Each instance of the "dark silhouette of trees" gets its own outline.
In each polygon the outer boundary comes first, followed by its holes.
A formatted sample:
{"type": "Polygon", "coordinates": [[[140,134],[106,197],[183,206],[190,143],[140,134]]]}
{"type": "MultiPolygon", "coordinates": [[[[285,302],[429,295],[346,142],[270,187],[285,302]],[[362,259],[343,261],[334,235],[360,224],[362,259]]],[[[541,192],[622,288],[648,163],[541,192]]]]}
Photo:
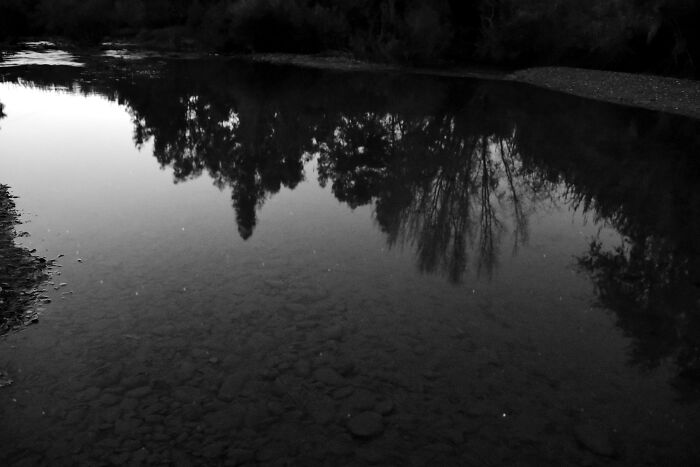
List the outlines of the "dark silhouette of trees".
{"type": "Polygon", "coordinates": [[[204,47],[221,51],[252,52],[296,52],[345,51],[364,58],[415,63],[442,64],[449,62],[479,62],[509,67],[545,64],[559,64],[634,71],[696,75],[700,61],[700,34],[696,25],[700,12],[700,3],[694,0],[495,0],[356,0],[341,2],[330,0],[3,0],[0,5],[0,40],[16,39],[22,36],[48,34],[65,36],[81,42],[95,43],[109,36],[137,37],[152,45],[178,47],[196,40],[204,47]]]}

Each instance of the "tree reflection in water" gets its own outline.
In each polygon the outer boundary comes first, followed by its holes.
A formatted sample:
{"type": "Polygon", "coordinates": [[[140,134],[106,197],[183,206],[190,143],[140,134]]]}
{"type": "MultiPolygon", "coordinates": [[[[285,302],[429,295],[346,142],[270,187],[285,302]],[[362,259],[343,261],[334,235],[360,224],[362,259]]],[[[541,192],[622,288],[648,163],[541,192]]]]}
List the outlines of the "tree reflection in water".
{"type": "Polygon", "coordinates": [[[524,204],[537,194],[526,177],[517,177],[520,167],[512,136],[469,134],[469,120],[452,115],[406,119],[394,114],[380,115],[370,113],[354,118],[341,117],[329,135],[316,139],[315,152],[319,154],[319,178],[322,185],[331,182],[334,196],[353,207],[375,201],[375,220],[387,235],[389,245],[409,244],[415,247],[420,270],[427,272],[444,271],[452,282],[460,282],[467,266],[467,249],[476,244],[478,270],[485,270],[490,276],[497,260],[500,238],[505,229],[505,213],[512,211],[515,245],[527,239],[527,216],[524,204]]]}
{"type": "Polygon", "coordinates": [[[497,260],[502,235],[512,221],[515,246],[527,239],[527,215],[540,191],[542,183],[531,184],[532,174],[524,173],[514,143],[514,126],[505,124],[484,104],[485,96],[470,89],[470,99],[456,107],[452,98],[463,91],[446,82],[423,80],[426,88],[396,97],[394,85],[408,89],[412,84],[404,78],[385,78],[371,83],[366,76],[359,80],[358,89],[337,93],[343,77],[311,72],[304,74],[291,70],[284,79],[255,67],[242,71],[224,67],[208,77],[192,77],[180,70],[167,76],[185,76],[181,81],[144,80],[135,85],[127,84],[119,93],[127,102],[134,120],[136,145],[153,139],[154,155],[163,166],[172,166],[176,182],[208,173],[220,189],[230,188],[239,232],[243,239],[250,238],[257,223],[256,211],[283,186],[293,188],[304,179],[304,164],[315,157],[321,185],[331,184],[334,195],[353,208],[372,203],[377,224],[387,235],[389,245],[410,245],[416,250],[420,271],[445,273],[453,282],[460,282],[468,266],[468,252],[474,250],[473,262],[478,271],[491,275],[497,260]],[[473,117],[480,114],[489,116],[484,120],[473,117]]]}
{"type": "Polygon", "coordinates": [[[504,233],[511,235],[513,252],[528,239],[528,219],[538,205],[558,202],[580,210],[618,231],[625,242],[618,249],[595,238],[577,262],[594,279],[601,305],[616,312],[619,325],[633,340],[632,362],[649,367],[671,357],[677,361],[679,388],[700,379],[699,327],[700,271],[700,195],[695,188],[700,172],[696,157],[700,150],[700,123],[659,113],[632,110],[507,84],[393,75],[347,74],[214,61],[170,62],[147,74],[114,69],[87,82],[73,70],[53,71],[51,76],[24,68],[17,75],[37,85],[63,85],[88,93],[98,93],[126,104],[133,116],[135,144],[141,145],[151,138],[159,164],[172,167],[176,183],[207,173],[221,190],[229,187],[240,235],[247,240],[257,224],[257,210],[283,186],[293,188],[305,179],[304,164],[315,157],[320,184],[330,186],[336,198],[353,208],[371,203],[375,220],[390,245],[414,247],[420,271],[444,273],[452,282],[459,283],[471,263],[477,272],[491,276],[502,252],[504,233]]]}

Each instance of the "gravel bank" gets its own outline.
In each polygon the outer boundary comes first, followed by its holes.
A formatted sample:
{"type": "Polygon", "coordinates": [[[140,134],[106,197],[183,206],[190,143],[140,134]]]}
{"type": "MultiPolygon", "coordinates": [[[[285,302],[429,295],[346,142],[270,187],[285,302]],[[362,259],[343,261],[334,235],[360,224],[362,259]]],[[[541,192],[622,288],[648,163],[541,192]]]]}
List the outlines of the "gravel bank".
{"type": "Polygon", "coordinates": [[[678,114],[700,119],[700,81],[689,80],[649,75],[560,67],[541,67],[517,71],[510,75],[510,79],[576,95],[583,97],[678,114]]]}
{"type": "Polygon", "coordinates": [[[241,57],[262,62],[348,71],[401,72],[432,75],[522,82],[587,98],[667,112],[700,119],[700,81],[650,75],[561,67],[542,67],[519,70],[509,74],[496,70],[471,68],[438,69],[407,67],[388,64],[380,64],[358,60],[346,55],[302,55],[278,53],[274,54],[256,54],[241,57]]]}

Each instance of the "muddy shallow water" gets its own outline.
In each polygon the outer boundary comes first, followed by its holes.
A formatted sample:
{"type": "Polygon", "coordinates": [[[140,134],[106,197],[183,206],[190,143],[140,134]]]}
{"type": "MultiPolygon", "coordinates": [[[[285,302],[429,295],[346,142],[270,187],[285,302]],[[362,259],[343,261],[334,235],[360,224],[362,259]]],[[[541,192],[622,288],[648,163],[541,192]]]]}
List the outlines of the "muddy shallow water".
{"type": "Polygon", "coordinates": [[[45,286],[51,301],[36,324],[0,339],[0,366],[15,382],[0,389],[0,461],[4,465],[103,465],[120,464],[207,465],[687,465],[697,460],[700,299],[698,121],[592,102],[510,83],[302,69],[219,59],[122,61],[105,58],[82,67],[25,65],[3,68],[0,95],[7,116],[0,121],[0,182],[10,186],[29,236],[16,241],[49,259],[64,254],[45,286]]]}

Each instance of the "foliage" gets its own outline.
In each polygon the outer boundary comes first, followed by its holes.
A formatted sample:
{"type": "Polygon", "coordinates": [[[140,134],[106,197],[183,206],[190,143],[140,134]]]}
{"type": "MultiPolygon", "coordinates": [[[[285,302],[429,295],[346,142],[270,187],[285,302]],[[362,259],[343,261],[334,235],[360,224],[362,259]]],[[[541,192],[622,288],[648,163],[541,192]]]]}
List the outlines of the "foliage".
{"type": "Polygon", "coordinates": [[[39,22],[46,32],[53,34],[61,34],[81,42],[88,42],[93,43],[98,41],[112,30],[114,15],[104,12],[113,12],[114,4],[112,0],[93,0],[89,1],[77,0],[43,0],[38,6],[39,22]]]}
{"type": "MultiPolygon", "coordinates": [[[[506,66],[557,64],[690,75],[697,74],[700,61],[700,30],[695,23],[700,15],[700,2],[693,0],[446,0],[44,0],[3,0],[0,4],[0,41],[29,34],[58,34],[81,41],[96,42],[109,35],[166,29],[191,38],[196,38],[211,48],[227,51],[284,52],[304,53],[331,50],[349,51],[360,57],[400,62],[438,64],[453,61],[473,61],[506,66]]],[[[169,38],[168,42],[177,44],[182,41],[169,38]]]]}
{"type": "Polygon", "coordinates": [[[3,0],[0,4],[0,41],[16,38],[31,31],[30,23],[30,19],[33,15],[33,7],[31,3],[25,0],[3,0]]]}

